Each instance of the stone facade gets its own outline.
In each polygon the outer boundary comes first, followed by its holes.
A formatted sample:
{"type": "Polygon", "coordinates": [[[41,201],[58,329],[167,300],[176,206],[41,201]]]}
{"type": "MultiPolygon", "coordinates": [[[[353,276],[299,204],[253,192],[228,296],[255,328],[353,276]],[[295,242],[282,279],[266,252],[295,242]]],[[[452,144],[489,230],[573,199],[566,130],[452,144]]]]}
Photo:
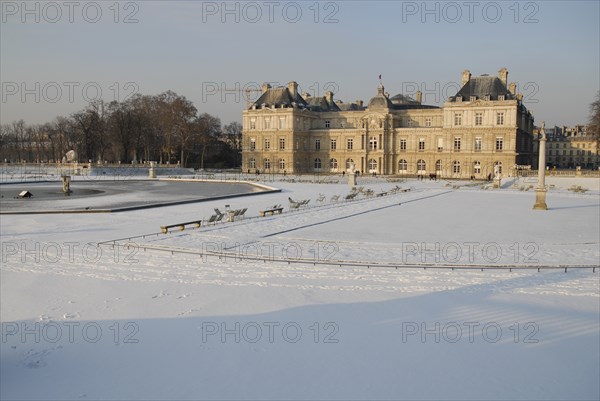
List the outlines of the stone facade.
{"type": "MultiPolygon", "coordinates": [[[[597,169],[600,165],[600,155],[597,138],[587,132],[587,127],[583,125],[577,125],[573,127],[555,127],[550,129],[546,129],[548,140],[546,146],[546,154],[547,166],[551,168],[566,169],[580,167],[584,169],[597,169]]],[[[534,143],[534,152],[537,153],[537,139],[534,143]]]]}
{"type": "Polygon", "coordinates": [[[502,175],[510,174],[515,165],[531,165],[533,154],[533,117],[522,103],[522,96],[516,94],[514,84],[507,85],[507,70],[501,69],[498,77],[483,76],[471,77],[470,71],[463,71],[461,90],[441,107],[421,104],[421,95],[418,91],[414,99],[403,95],[389,96],[380,82],[376,94],[365,107],[362,101],[347,103],[335,101],[331,92],[322,97],[313,97],[305,93],[300,96],[296,82],[290,82],[287,87],[272,88],[265,83],[262,95],[243,114],[243,169],[268,173],[341,173],[349,170],[352,162],[361,173],[408,176],[436,174],[441,177],[458,178],[485,178],[494,173],[494,166],[498,165],[502,175]]]}

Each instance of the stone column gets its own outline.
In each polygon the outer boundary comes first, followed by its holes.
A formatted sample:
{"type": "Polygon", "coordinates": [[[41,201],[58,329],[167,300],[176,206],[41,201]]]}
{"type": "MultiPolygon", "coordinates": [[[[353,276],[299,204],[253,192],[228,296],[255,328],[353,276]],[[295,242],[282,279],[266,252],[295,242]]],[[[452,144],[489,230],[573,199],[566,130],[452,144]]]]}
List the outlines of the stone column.
{"type": "Polygon", "coordinates": [[[547,190],[545,184],[545,176],[546,166],[545,149],[546,141],[545,128],[545,124],[546,123],[542,122],[540,130],[541,137],[539,141],[539,151],[538,174],[538,184],[535,190],[536,194],[536,199],[535,203],[533,207],[534,210],[547,210],[546,198],[546,194],[547,190]]]}
{"type": "Polygon", "coordinates": [[[152,161],[150,163],[149,174],[149,178],[156,178],[156,174],[154,169],[155,167],[156,162],[152,161]]]}

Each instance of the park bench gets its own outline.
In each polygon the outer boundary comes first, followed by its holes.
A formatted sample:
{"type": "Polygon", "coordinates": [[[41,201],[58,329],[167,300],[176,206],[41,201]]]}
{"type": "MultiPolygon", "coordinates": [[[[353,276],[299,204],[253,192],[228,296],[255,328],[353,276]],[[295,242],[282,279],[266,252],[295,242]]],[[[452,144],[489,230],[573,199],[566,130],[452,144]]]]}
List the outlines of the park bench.
{"type": "Polygon", "coordinates": [[[264,217],[269,215],[280,214],[283,212],[283,207],[279,204],[280,205],[275,205],[264,210],[259,211],[259,215],[260,217],[264,217]]]}
{"type": "Polygon", "coordinates": [[[187,222],[163,226],[161,226],[161,230],[163,234],[166,234],[170,231],[168,230],[176,227],[181,231],[185,230],[186,225],[187,226],[193,226],[193,228],[197,228],[201,227],[202,223],[201,219],[196,221],[187,222]]]}

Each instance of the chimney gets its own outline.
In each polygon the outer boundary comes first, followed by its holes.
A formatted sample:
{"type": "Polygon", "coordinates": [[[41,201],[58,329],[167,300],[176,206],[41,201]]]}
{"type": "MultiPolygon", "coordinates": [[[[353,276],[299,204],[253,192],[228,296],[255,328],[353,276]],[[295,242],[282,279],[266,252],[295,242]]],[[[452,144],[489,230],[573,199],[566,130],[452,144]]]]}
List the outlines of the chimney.
{"type": "Polygon", "coordinates": [[[360,107],[362,108],[364,103],[363,104],[363,100],[356,100],[356,104],[360,107]]]}
{"type": "Polygon", "coordinates": [[[293,97],[295,97],[297,93],[298,84],[294,81],[292,81],[288,83],[288,89],[293,97]]]}
{"type": "Polygon", "coordinates": [[[325,95],[326,101],[330,104],[334,103],[333,102],[333,93],[330,91],[326,91],[325,95]]]}
{"type": "Polygon", "coordinates": [[[507,85],[508,71],[505,67],[504,67],[500,69],[498,73],[499,73],[499,77],[501,81],[502,81],[504,85],[507,85]]]}
{"type": "Polygon", "coordinates": [[[421,91],[417,91],[415,95],[416,99],[415,99],[418,104],[421,104],[422,102],[422,93],[421,91]]]}
{"type": "Polygon", "coordinates": [[[310,93],[306,92],[304,92],[303,91],[302,96],[305,100],[310,98],[311,97],[310,93]]]}
{"type": "Polygon", "coordinates": [[[512,82],[511,82],[509,86],[509,90],[510,92],[513,96],[516,95],[516,83],[512,82]]]}
{"type": "Polygon", "coordinates": [[[464,70],[462,73],[461,85],[463,86],[470,80],[471,76],[471,74],[469,70],[464,70]]]}
{"type": "Polygon", "coordinates": [[[264,93],[271,88],[271,85],[268,83],[263,83],[261,87],[262,91],[262,93],[264,93]]]}

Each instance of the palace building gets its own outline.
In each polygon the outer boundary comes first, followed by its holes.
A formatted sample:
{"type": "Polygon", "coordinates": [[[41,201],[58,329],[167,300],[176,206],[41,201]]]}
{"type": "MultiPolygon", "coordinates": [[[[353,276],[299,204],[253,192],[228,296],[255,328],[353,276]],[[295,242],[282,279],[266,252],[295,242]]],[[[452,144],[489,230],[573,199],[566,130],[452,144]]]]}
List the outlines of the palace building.
{"type": "Polygon", "coordinates": [[[472,76],[468,69],[462,72],[462,88],[441,107],[422,104],[422,95],[417,91],[414,98],[400,94],[390,97],[380,82],[375,96],[365,105],[360,101],[345,103],[334,99],[333,93],[327,91],[324,97],[314,97],[307,93],[299,94],[297,82],[291,82],[285,87],[273,87],[263,83],[261,96],[243,112],[243,134],[242,169],[267,173],[341,173],[353,167],[360,172],[388,175],[421,175],[436,174],[440,177],[455,178],[485,178],[496,171],[508,176],[517,166],[526,166],[532,163],[534,119],[522,102],[522,95],[516,93],[516,84],[507,82],[508,71],[503,67],[497,76],[472,76]]]}

